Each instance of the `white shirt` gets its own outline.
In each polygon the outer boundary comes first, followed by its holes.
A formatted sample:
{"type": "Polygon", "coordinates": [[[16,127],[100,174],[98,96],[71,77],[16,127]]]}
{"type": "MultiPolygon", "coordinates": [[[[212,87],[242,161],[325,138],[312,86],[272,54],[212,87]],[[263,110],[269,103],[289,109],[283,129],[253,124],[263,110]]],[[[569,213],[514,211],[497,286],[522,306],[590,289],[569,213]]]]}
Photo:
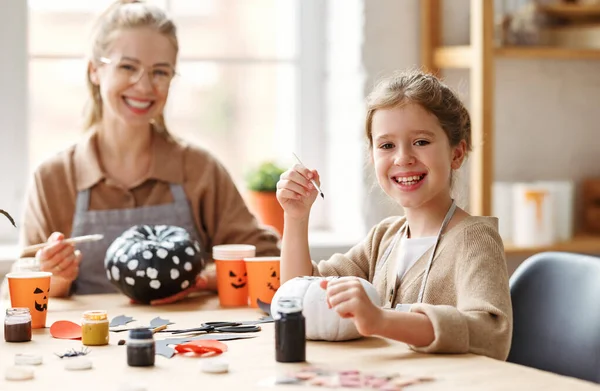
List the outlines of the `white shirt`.
{"type": "Polygon", "coordinates": [[[433,236],[418,238],[407,238],[403,234],[400,244],[400,258],[397,267],[398,278],[402,279],[405,274],[416,262],[421,256],[435,244],[437,237],[433,236]]]}

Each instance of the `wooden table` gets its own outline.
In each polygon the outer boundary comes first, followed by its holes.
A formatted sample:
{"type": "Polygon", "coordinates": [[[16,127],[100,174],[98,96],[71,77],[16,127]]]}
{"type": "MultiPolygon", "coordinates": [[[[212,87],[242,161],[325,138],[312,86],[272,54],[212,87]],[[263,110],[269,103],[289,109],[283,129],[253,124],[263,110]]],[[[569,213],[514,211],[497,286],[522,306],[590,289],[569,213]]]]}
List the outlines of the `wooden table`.
{"type": "MultiPolygon", "coordinates": [[[[33,341],[26,343],[7,343],[0,337],[0,390],[51,390],[70,391],[119,390],[123,384],[143,384],[148,391],[211,390],[304,390],[310,388],[285,385],[267,386],[274,377],[299,368],[304,365],[276,363],[274,355],[274,329],[272,324],[262,324],[262,330],[252,339],[225,342],[230,350],[221,356],[229,361],[230,373],[217,375],[204,373],[200,370],[202,359],[175,355],[172,359],[156,356],[156,366],[148,368],[134,368],[126,365],[126,347],[117,345],[118,340],[125,337],[124,333],[111,333],[109,346],[92,347],[88,358],[92,360],[94,368],[87,371],[68,371],[64,369],[64,362],[53,353],[81,347],[80,341],[52,339],[48,329],[34,330],[33,341]],[[44,364],[35,367],[35,380],[17,382],[4,380],[4,371],[13,364],[16,353],[43,355],[44,364]]],[[[433,376],[437,380],[405,388],[417,391],[440,390],[599,390],[599,385],[474,355],[431,355],[415,353],[401,343],[381,338],[364,338],[359,340],[341,343],[307,342],[307,360],[313,365],[337,369],[357,369],[365,371],[433,376]]],[[[147,324],[156,316],[169,319],[179,328],[199,326],[204,321],[255,320],[263,315],[257,310],[248,308],[236,309],[219,309],[217,298],[212,296],[197,297],[174,305],[155,307],[130,305],[126,297],[119,295],[93,295],[64,299],[50,299],[47,325],[61,319],[79,322],[83,311],[93,309],[107,309],[111,319],[118,315],[132,316],[141,324],[147,324]]],[[[165,338],[165,334],[158,334],[157,338],[165,338]]]]}

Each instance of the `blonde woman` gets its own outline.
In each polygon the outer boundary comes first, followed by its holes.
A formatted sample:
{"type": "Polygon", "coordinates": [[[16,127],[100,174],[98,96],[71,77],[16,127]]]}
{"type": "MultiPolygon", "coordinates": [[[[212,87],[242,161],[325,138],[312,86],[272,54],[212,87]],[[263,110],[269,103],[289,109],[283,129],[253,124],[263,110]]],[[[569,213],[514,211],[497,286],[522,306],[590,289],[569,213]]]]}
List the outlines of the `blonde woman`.
{"type": "MultiPolygon", "coordinates": [[[[175,25],[160,8],[140,1],[117,1],[96,22],[87,72],[90,101],[86,119],[87,134],[80,142],[46,161],[36,170],[28,196],[22,230],[22,245],[28,245],[47,241],[48,245],[37,253],[42,270],[53,272],[50,294],[54,296],[115,292],[104,270],[104,257],[109,244],[122,232],[135,224],[165,224],[183,227],[198,240],[204,250],[209,251],[212,246],[227,243],[243,243],[256,245],[257,255],[279,255],[278,238],[275,233],[260,227],[245,205],[226,169],[209,152],[174,139],[167,130],[163,113],[177,65],[178,44],[175,25]],[[103,241],[78,245],[78,250],[63,242],[64,238],[96,233],[104,234],[103,241]]],[[[197,289],[215,289],[214,268],[208,267],[195,284],[180,295],[157,302],[162,303],[174,301],[197,289]]]]}
{"type": "Polygon", "coordinates": [[[319,263],[311,262],[308,250],[307,227],[310,209],[318,193],[309,181],[312,177],[318,181],[318,173],[297,165],[284,173],[278,184],[278,198],[285,211],[285,222],[282,242],[281,281],[304,275],[339,276],[358,276],[372,282],[385,302],[384,309],[372,304],[360,283],[354,278],[340,278],[321,285],[327,290],[328,303],[341,317],[351,317],[362,335],[379,335],[407,343],[416,351],[438,353],[474,353],[505,360],[509,351],[512,332],[512,311],[503,243],[498,233],[496,218],[471,216],[456,205],[451,196],[452,173],[461,167],[471,147],[470,115],[457,96],[434,76],[418,72],[407,72],[383,80],[369,96],[367,108],[366,136],[378,183],[388,196],[404,208],[405,216],[387,218],[371,229],[368,237],[345,254],[337,254],[319,263]]]}

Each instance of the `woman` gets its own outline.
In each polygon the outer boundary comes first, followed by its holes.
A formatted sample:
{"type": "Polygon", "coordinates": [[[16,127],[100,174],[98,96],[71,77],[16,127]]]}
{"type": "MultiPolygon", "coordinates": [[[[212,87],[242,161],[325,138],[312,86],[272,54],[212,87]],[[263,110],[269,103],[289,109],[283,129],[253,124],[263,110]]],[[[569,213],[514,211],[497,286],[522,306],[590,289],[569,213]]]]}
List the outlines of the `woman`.
{"type": "MultiPolygon", "coordinates": [[[[48,245],[36,254],[42,270],[52,272],[51,296],[65,296],[71,293],[84,294],[115,292],[104,270],[104,257],[109,244],[123,231],[136,224],[163,224],[181,226],[199,241],[205,252],[215,245],[227,243],[255,244],[258,255],[279,255],[276,233],[259,227],[255,218],[248,210],[225,168],[206,151],[174,139],[167,130],[163,114],[171,81],[175,74],[178,45],[175,25],[159,7],[137,1],[117,1],[99,18],[94,32],[87,74],[87,82],[91,100],[86,119],[87,134],[82,141],[44,162],[36,171],[28,196],[22,232],[22,245],[28,245],[48,241],[48,245]],[[64,238],[95,233],[105,234],[102,241],[75,246],[64,243],[64,238]]],[[[194,289],[215,289],[214,268],[208,267],[196,284],[181,294],[157,303],[176,301],[194,289]]]]}

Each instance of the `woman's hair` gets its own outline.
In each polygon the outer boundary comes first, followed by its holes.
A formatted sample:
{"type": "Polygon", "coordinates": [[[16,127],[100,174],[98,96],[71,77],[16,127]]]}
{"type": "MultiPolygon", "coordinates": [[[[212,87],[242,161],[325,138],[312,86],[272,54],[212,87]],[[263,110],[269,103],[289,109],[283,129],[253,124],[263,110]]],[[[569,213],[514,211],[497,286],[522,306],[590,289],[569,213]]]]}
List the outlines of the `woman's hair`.
{"type": "Polygon", "coordinates": [[[465,139],[467,152],[471,150],[471,123],[468,111],[454,92],[446,85],[433,75],[418,71],[410,71],[395,74],[379,82],[367,98],[366,135],[371,150],[373,146],[372,131],[372,122],[374,113],[379,110],[412,103],[418,104],[436,117],[448,137],[451,146],[455,146],[465,139]]]}
{"type": "MultiPolygon", "coordinates": [[[[177,54],[178,50],[178,42],[175,24],[161,8],[138,0],[120,0],[113,3],[104,13],[100,15],[93,27],[91,52],[88,57],[90,62],[97,64],[100,57],[104,56],[112,43],[115,34],[119,31],[125,29],[146,27],[153,29],[167,37],[172,42],[177,54]]],[[[89,129],[101,121],[103,113],[103,103],[101,98],[99,86],[92,83],[90,76],[91,70],[88,66],[87,75],[87,85],[90,97],[85,113],[84,124],[85,129],[89,129]]],[[[152,123],[154,130],[170,138],[162,112],[152,123]]]]}

